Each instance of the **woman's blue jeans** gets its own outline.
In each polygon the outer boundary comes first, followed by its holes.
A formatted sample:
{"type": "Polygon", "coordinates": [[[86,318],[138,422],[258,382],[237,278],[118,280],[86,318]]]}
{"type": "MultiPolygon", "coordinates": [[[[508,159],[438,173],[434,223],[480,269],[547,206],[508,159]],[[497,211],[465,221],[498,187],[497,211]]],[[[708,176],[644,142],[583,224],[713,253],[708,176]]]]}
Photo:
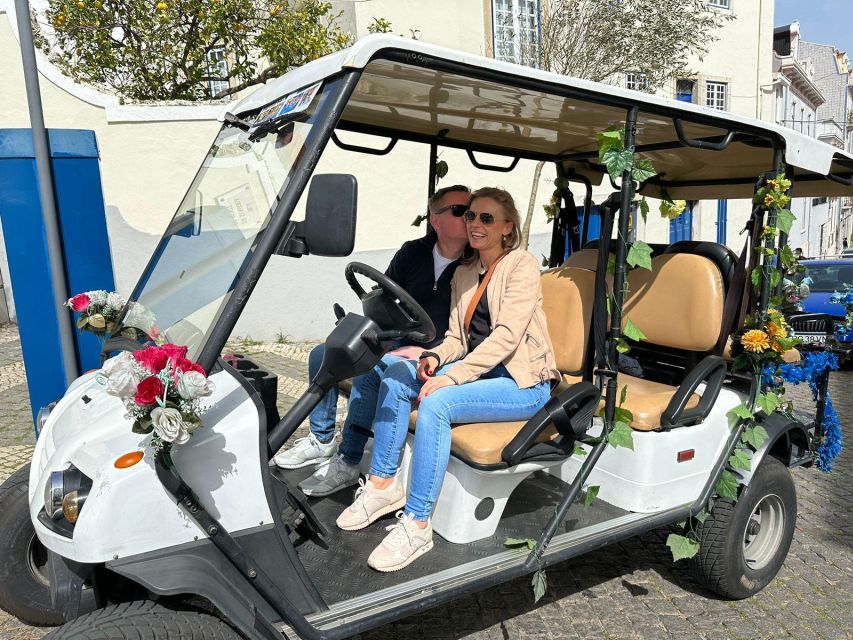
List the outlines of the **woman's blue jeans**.
{"type": "MultiPolygon", "coordinates": [[[[348,413],[343,427],[341,443],[338,450],[346,462],[355,465],[360,463],[368,438],[362,431],[352,429],[353,425],[369,431],[374,420],[380,381],[389,365],[401,361],[398,356],[385,355],[370,372],[354,378],[348,405],[348,413]]],[[[327,443],[334,439],[336,411],[339,392],[336,386],[325,394],[309,417],[310,430],[320,442],[327,443]]],[[[319,344],[310,352],[308,360],[309,370],[309,379],[313,380],[320,368],[325,350],[325,344],[319,344]]]]}
{"type": "MultiPolygon", "coordinates": [[[[528,419],[544,406],[550,395],[550,382],[544,382],[521,390],[502,364],[475,381],[466,384],[444,387],[426,397],[419,405],[415,434],[410,489],[405,511],[419,520],[429,519],[440,491],[450,456],[451,424],[493,421],[512,421],[528,419]]],[[[395,476],[398,470],[398,463],[407,435],[412,401],[416,399],[423,384],[417,377],[415,361],[400,361],[387,367],[381,381],[374,425],[374,444],[370,474],[383,478],[395,476]]],[[[439,368],[437,376],[453,368],[452,363],[439,368]]]]}

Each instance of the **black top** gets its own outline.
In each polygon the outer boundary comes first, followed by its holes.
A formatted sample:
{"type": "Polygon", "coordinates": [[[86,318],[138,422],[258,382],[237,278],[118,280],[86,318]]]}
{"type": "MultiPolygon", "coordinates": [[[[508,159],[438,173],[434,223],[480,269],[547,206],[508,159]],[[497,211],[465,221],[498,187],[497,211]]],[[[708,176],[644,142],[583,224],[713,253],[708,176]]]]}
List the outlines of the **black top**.
{"type": "Polygon", "coordinates": [[[454,261],[447,265],[436,282],[435,280],[433,258],[432,252],[437,240],[435,233],[431,233],[425,237],[405,242],[394,256],[385,273],[408,292],[423,308],[434,323],[436,330],[436,336],[434,340],[423,345],[428,348],[433,347],[442,342],[449,325],[451,291],[450,286],[453,275],[461,260],[454,261]]]}
{"type": "MultiPolygon", "coordinates": [[[[468,337],[469,346],[468,351],[472,351],[487,338],[491,331],[490,325],[491,321],[487,298],[488,290],[488,285],[479,300],[471,320],[469,328],[468,337]]],[[[481,283],[485,275],[485,272],[478,277],[481,283]]]]}

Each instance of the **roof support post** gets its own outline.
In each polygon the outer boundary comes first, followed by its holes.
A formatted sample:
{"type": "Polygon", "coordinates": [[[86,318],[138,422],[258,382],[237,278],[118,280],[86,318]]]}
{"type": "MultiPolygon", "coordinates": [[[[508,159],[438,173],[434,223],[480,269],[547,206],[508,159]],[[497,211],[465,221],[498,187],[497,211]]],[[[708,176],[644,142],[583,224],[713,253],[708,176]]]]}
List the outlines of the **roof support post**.
{"type": "MultiPolygon", "coordinates": [[[[761,327],[767,322],[767,312],[772,290],[771,279],[772,269],[780,269],[780,265],[775,264],[773,260],[766,255],[760,256],[763,272],[762,285],[759,300],[758,315],[761,327]]],[[[774,177],[783,171],[785,167],[784,158],[784,150],[776,143],[774,147],[774,177]]],[[[777,247],[775,236],[769,235],[764,238],[764,248],[774,250],[778,263],[778,253],[783,245],[783,239],[779,237],[779,242],[777,247]]],[[[776,206],[768,209],[767,226],[775,227],[777,220],[777,211],[776,206]]]]}

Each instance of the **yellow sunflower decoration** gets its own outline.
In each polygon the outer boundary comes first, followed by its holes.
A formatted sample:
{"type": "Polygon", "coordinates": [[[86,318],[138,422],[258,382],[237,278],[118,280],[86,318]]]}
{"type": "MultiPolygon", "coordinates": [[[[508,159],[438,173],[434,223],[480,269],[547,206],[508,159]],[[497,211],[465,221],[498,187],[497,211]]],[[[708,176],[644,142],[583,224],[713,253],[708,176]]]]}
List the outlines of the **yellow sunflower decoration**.
{"type": "Polygon", "coordinates": [[[740,341],[745,350],[754,353],[760,353],[770,348],[770,340],[768,335],[765,331],[758,329],[755,329],[745,332],[740,341]]]}

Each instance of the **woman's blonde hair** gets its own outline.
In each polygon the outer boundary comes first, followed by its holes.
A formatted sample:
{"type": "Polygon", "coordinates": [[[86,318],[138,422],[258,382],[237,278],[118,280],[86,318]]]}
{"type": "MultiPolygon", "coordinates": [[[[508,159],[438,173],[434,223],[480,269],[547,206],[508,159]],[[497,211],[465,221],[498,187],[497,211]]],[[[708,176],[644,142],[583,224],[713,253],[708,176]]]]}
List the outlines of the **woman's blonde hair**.
{"type": "Polygon", "coordinates": [[[509,235],[504,237],[503,245],[505,249],[510,250],[518,248],[521,242],[520,233],[521,219],[513,198],[510,193],[503,189],[494,187],[484,187],[472,192],[469,201],[469,206],[476,198],[489,198],[495,201],[500,205],[504,212],[505,218],[513,223],[513,228],[509,235]]]}

